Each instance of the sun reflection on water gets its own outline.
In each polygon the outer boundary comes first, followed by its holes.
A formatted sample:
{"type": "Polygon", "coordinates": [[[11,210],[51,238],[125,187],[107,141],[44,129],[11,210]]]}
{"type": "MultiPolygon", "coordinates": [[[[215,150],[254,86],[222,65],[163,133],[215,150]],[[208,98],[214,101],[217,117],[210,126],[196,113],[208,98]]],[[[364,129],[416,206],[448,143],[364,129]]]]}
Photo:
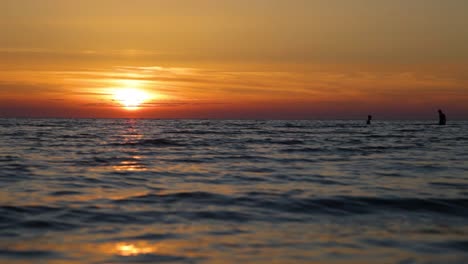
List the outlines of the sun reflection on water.
{"type": "Polygon", "coordinates": [[[135,171],[133,172],[143,171],[147,171],[148,169],[144,164],[140,162],[141,158],[140,156],[134,156],[130,159],[122,161],[118,164],[111,167],[116,171],[125,171],[130,172],[135,171]]]}
{"type": "Polygon", "coordinates": [[[155,249],[146,245],[140,245],[128,243],[120,243],[116,245],[116,250],[118,255],[125,256],[135,256],[145,254],[154,253],[155,249]]]}

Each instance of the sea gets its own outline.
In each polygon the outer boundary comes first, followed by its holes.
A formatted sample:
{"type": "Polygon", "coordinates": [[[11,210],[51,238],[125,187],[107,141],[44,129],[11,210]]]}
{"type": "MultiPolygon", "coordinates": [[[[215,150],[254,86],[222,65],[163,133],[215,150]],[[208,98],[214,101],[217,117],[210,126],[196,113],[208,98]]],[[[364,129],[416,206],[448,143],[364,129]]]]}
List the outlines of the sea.
{"type": "Polygon", "coordinates": [[[0,119],[0,263],[97,263],[354,263],[399,263],[468,263],[468,121],[451,121],[444,127],[432,121],[374,121],[372,125],[365,125],[365,120],[320,121],[314,120],[158,120],[133,119],[0,119]]]}

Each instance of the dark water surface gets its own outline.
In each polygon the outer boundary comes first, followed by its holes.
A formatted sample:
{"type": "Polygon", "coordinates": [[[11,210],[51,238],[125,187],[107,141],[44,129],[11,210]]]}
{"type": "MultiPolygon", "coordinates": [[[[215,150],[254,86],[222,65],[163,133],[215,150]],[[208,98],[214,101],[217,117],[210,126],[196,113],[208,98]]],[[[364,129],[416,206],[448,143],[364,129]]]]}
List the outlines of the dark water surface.
{"type": "Polygon", "coordinates": [[[143,120],[0,119],[0,263],[402,263],[468,263],[468,122],[451,122],[444,127],[425,122],[377,122],[369,127],[363,126],[363,121],[225,121],[193,120],[189,121],[143,120]]]}

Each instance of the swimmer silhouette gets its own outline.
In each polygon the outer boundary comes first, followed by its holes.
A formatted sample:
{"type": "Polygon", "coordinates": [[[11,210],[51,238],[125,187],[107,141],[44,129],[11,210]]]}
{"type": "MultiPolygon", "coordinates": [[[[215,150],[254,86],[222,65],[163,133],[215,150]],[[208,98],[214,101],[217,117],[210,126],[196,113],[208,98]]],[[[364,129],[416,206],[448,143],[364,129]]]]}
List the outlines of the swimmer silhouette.
{"type": "Polygon", "coordinates": [[[370,115],[368,115],[368,118],[366,124],[369,125],[371,124],[372,116],[370,115]]]}
{"type": "Polygon", "coordinates": [[[442,112],[443,111],[439,109],[438,111],[439,115],[439,125],[446,125],[446,115],[442,112]]]}

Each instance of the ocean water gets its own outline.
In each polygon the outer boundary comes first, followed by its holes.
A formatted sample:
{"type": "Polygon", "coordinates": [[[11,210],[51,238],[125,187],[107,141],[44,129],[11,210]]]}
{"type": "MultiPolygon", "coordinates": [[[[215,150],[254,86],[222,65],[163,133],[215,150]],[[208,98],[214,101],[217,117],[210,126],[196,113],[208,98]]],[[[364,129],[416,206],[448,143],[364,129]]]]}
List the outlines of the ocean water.
{"type": "Polygon", "coordinates": [[[143,120],[121,119],[96,120],[74,119],[0,119],[0,263],[402,263],[468,263],[468,122],[450,122],[446,127],[423,121],[387,122],[376,121],[370,126],[363,125],[364,121],[247,121],[193,120],[143,120]]]}

